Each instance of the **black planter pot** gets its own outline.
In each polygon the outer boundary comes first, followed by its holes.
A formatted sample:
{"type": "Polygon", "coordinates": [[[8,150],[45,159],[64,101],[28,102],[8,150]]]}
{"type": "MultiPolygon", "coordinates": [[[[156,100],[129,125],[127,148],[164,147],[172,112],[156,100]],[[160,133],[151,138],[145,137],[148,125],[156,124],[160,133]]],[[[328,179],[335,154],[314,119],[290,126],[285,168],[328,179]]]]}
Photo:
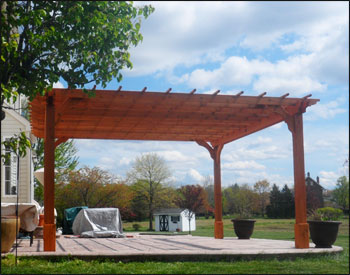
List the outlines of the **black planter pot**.
{"type": "Polygon", "coordinates": [[[237,235],[238,239],[250,239],[251,234],[252,235],[254,227],[254,222],[255,224],[256,220],[244,219],[234,219],[232,220],[235,233],[237,235]]]}
{"type": "Polygon", "coordinates": [[[313,242],[316,246],[316,248],[332,248],[332,246],[336,240],[338,232],[339,226],[342,222],[332,221],[308,221],[309,225],[310,232],[310,236],[313,242]]]}

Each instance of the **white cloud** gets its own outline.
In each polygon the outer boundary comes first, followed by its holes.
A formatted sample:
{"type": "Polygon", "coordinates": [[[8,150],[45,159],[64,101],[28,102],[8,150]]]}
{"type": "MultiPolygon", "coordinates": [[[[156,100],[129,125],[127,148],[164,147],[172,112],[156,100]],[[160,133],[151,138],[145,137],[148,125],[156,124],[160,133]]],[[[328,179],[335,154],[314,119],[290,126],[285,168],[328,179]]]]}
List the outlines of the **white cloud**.
{"type": "Polygon", "coordinates": [[[269,128],[276,129],[280,129],[285,122],[281,122],[279,123],[274,125],[269,128]]]}
{"type": "Polygon", "coordinates": [[[188,171],[188,175],[194,180],[196,181],[194,182],[198,182],[198,183],[203,181],[205,177],[201,175],[198,171],[192,168],[188,171]]]}
{"type": "Polygon", "coordinates": [[[132,161],[133,160],[127,157],[123,157],[119,160],[119,164],[122,165],[130,165],[132,161]]]}
{"type": "Polygon", "coordinates": [[[266,91],[270,94],[279,95],[288,92],[292,95],[304,95],[310,92],[324,92],[327,86],[316,79],[314,79],[309,75],[312,70],[311,65],[316,57],[315,55],[304,55],[294,56],[285,60],[281,60],[275,63],[264,60],[253,59],[249,60],[245,57],[233,56],[229,57],[219,68],[211,70],[197,69],[184,77],[178,78],[186,81],[190,87],[206,88],[239,85],[248,85],[252,84],[255,91],[259,92],[266,91]]]}
{"type": "MultiPolygon", "coordinates": [[[[240,83],[250,83],[252,74],[260,72],[251,72],[251,68],[247,73],[245,60],[239,59],[230,64],[225,61],[225,51],[233,47],[248,48],[254,51],[275,47],[291,53],[302,51],[308,54],[317,53],[310,65],[311,71],[305,71],[305,66],[298,67],[300,72],[304,77],[295,77],[290,80],[291,87],[301,88],[301,82],[306,81],[309,90],[323,90],[322,81],[331,78],[335,81],[343,81],[348,79],[347,73],[348,55],[348,28],[349,16],[347,3],[337,2],[296,2],[284,3],[274,2],[270,3],[262,2],[221,2],[217,1],[189,2],[184,6],[183,2],[173,1],[159,1],[150,3],[155,7],[155,12],[147,19],[142,22],[141,31],[144,37],[143,43],[132,50],[131,58],[134,64],[134,70],[125,74],[129,75],[146,75],[158,72],[160,76],[166,76],[175,81],[186,81],[187,74],[177,77],[173,75],[173,69],[180,65],[191,66],[213,62],[224,62],[221,69],[214,74],[200,68],[193,72],[190,84],[202,81],[207,82],[214,79],[227,81],[234,78],[240,83]],[[292,42],[283,38],[293,36],[292,42]],[[224,69],[225,62],[231,69],[224,69]]],[[[273,83],[268,89],[276,89],[287,83],[273,83]]],[[[269,79],[261,79],[265,85],[269,79]]],[[[292,76],[295,76],[295,70],[292,70],[292,76]]],[[[260,85],[255,88],[260,90],[260,85]]]]}
{"type": "MultiPolygon", "coordinates": [[[[143,43],[131,51],[131,59],[134,65],[134,70],[123,75],[127,76],[150,76],[151,84],[180,84],[172,90],[188,88],[189,92],[192,88],[202,89],[201,93],[212,93],[219,89],[224,93],[234,94],[244,89],[246,94],[266,92],[270,95],[279,96],[288,92],[292,96],[303,96],[311,92],[320,94],[321,102],[307,109],[304,121],[305,160],[307,168],[314,174],[321,175],[320,171],[339,171],[335,160],[348,154],[348,124],[340,120],[348,110],[348,106],[343,101],[348,102],[348,95],[344,100],[341,94],[348,93],[349,53],[348,26],[349,22],[348,3],[334,2],[217,2],[181,2],[159,1],[151,3],[156,9],[155,13],[142,22],[143,43]],[[152,77],[159,77],[161,81],[152,83],[152,77]]],[[[233,183],[253,183],[264,178],[282,187],[286,182],[290,187],[293,181],[292,139],[284,121],[266,130],[226,145],[222,154],[222,181],[225,185],[233,183]]],[[[172,171],[174,180],[191,184],[196,182],[205,175],[213,175],[213,162],[207,150],[192,142],[154,142],[78,140],[80,161],[93,165],[101,164],[107,167],[115,162],[112,172],[122,175],[129,169],[132,161],[142,153],[154,152],[164,157],[172,171]]],[[[146,78],[130,78],[125,80],[135,83],[146,78]]],[[[331,180],[334,176],[324,174],[323,178],[331,180]]]]}
{"type": "Polygon", "coordinates": [[[332,189],[335,187],[337,180],[340,176],[341,175],[334,173],[336,172],[328,171],[321,171],[320,174],[320,183],[324,188],[328,189],[332,189]]]}
{"type": "Polygon", "coordinates": [[[182,162],[195,163],[195,159],[190,156],[184,155],[182,152],[173,150],[171,151],[158,151],[154,153],[156,153],[165,159],[166,161],[171,162],[182,162]]]}
{"type": "Polygon", "coordinates": [[[53,84],[53,88],[65,88],[63,84],[59,81],[53,84]]]}
{"type": "Polygon", "coordinates": [[[96,166],[100,167],[102,169],[107,170],[111,170],[116,166],[117,162],[117,160],[113,158],[105,156],[104,156],[99,159],[97,164],[96,166]]]}
{"type": "Polygon", "coordinates": [[[289,188],[293,188],[294,184],[294,182],[293,177],[288,177],[282,176],[278,174],[275,174],[264,171],[248,170],[238,170],[240,171],[235,171],[232,177],[234,180],[230,182],[225,184],[226,187],[235,183],[242,184],[246,183],[251,186],[252,186],[258,181],[266,179],[270,184],[270,188],[274,184],[276,184],[279,188],[283,188],[284,185],[287,184],[289,188]]]}
{"type": "Polygon", "coordinates": [[[308,110],[308,114],[305,118],[306,122],[308,120],[312,121],[320,118],[325,119],[333,119],[336,115],[348,112],[348,109],[339,106],[343,105],[346,100],[342,97],[343,98],[337,98],[324,104],[318,102],[317,104],[308,110]]]}
{"type": "Polygon", "coordinates": [[[288,140],[275,138],[256,136],[258,137],[252,137],[241,140],[239,144],[233,143],[227,146],[227,150],[224,151],[222,155],[222,160],[225,161],[232,162],[232,165],[238,161],[264,160],[281,159],[287,159],[290,155],[288,144],[292,139],[288,140]]]}
{"type": "Polygon", "coordinates": [[[345,154],[349,152],[349,128],[343,127],[332,127],[330,126],[325,129],[322,127],[312,127],[305,128],[305,139],[310,140],[310,142],[304,142],[305,148],[305,153],[316,153],[321,154],[325,157],[337,156],[345,154]]]}
{"type": "Polygon", "coordinates": [[[249,161],[238,161],[231,163],[225,163],[222,165],[222,169],[235,170],[247,170],[254,169],[261,170],[265,169],[265,166],[260,164],[253,160],[249,161]]]}

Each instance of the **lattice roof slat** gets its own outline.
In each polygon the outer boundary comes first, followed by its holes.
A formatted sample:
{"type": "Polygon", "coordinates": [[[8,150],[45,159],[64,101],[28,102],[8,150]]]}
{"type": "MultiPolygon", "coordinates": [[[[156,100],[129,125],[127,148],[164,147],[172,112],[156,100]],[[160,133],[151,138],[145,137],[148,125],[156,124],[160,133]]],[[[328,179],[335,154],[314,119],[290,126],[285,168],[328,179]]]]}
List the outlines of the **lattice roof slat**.
{"type": "MultiPolygon", "coordinates": [[[[222,95],[217,91],[213,94],[195,94],[196,90],[186,93],[170,93],[169,89],[165,92],[148,92],[145,88],[141,91],[123,91],[120,87],[117,91],[105,90],[95,90],[96,96],[90,99],[82,90],[55,89],[49,94],[54,97],[55,113],[55,138],[63,138],[121,139],[138,140],[159,140],[192,141],[201,140],[216,144],[229,142],[283,121],[281,111],[296,114],[301,109],[317,103],[318,99],[300,98],[287,98],[288,94],[278,97],[267,97],[264,92],[258,96],[242,96],[242,91],[236,95],[222,95]]],[[[44,137],[44,118],[46,101],[45,97],[37,96],[31,104],[31,112],[33,133],[39,137],[44,137]]]]}

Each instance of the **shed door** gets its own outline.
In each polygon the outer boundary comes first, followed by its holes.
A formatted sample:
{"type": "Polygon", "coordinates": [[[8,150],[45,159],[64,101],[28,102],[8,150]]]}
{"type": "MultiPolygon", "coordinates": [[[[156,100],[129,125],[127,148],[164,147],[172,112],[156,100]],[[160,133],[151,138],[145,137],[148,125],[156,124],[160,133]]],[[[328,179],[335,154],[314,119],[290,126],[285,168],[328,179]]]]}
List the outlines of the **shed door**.
{"type": "Polygon", "coordinates": [[[169,220],[167,215],[160,215],[159,217],[160,227],[159,225],[160,231],[169,231],[169,220]]]}

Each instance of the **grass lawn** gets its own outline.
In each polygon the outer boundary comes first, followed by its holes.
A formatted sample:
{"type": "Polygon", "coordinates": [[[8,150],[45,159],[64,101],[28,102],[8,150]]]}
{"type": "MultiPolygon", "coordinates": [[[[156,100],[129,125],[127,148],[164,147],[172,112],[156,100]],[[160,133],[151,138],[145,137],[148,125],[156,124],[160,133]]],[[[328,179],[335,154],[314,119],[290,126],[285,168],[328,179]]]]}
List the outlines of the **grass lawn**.
{"type": "MultiPolygon", "coordinates": [[[[343,247],[345,251],[336,255],[329,255],[315,256],[304,258],[300,257],[292,260],[280,260],[276,259],[264,260],[224,262],[133,262],[128,263],[116,262],[105,260],[86,261],[63,258],[57,261],[50,261],[31,258],[20,258],[17,267],[14,264],[14,256],[11,255],[1,260],[1,274],[136,274],[238,274],[252,274],[256,273],[261,274],[349,274],[349,219],[343,219],[335,245],[343,247]]],[[[286,240],[294,240],[294,220],[288,219],[257,219],[254,231],[252,238],[262,238],[286,240]]],[[[197,230],[191,233],[192,235],[199,236],[213,236],[213,219],[199,219],[197,222],[197,230]]],[[[224,219],[224,233],[225,237],[235,236],[230,219],[224,219]]],[[[132,231],[132,223],[124,223],[125,232],[132,231]]],[[[140,222],[141,230],[145,231],[149,222],[140,222]]]]}

